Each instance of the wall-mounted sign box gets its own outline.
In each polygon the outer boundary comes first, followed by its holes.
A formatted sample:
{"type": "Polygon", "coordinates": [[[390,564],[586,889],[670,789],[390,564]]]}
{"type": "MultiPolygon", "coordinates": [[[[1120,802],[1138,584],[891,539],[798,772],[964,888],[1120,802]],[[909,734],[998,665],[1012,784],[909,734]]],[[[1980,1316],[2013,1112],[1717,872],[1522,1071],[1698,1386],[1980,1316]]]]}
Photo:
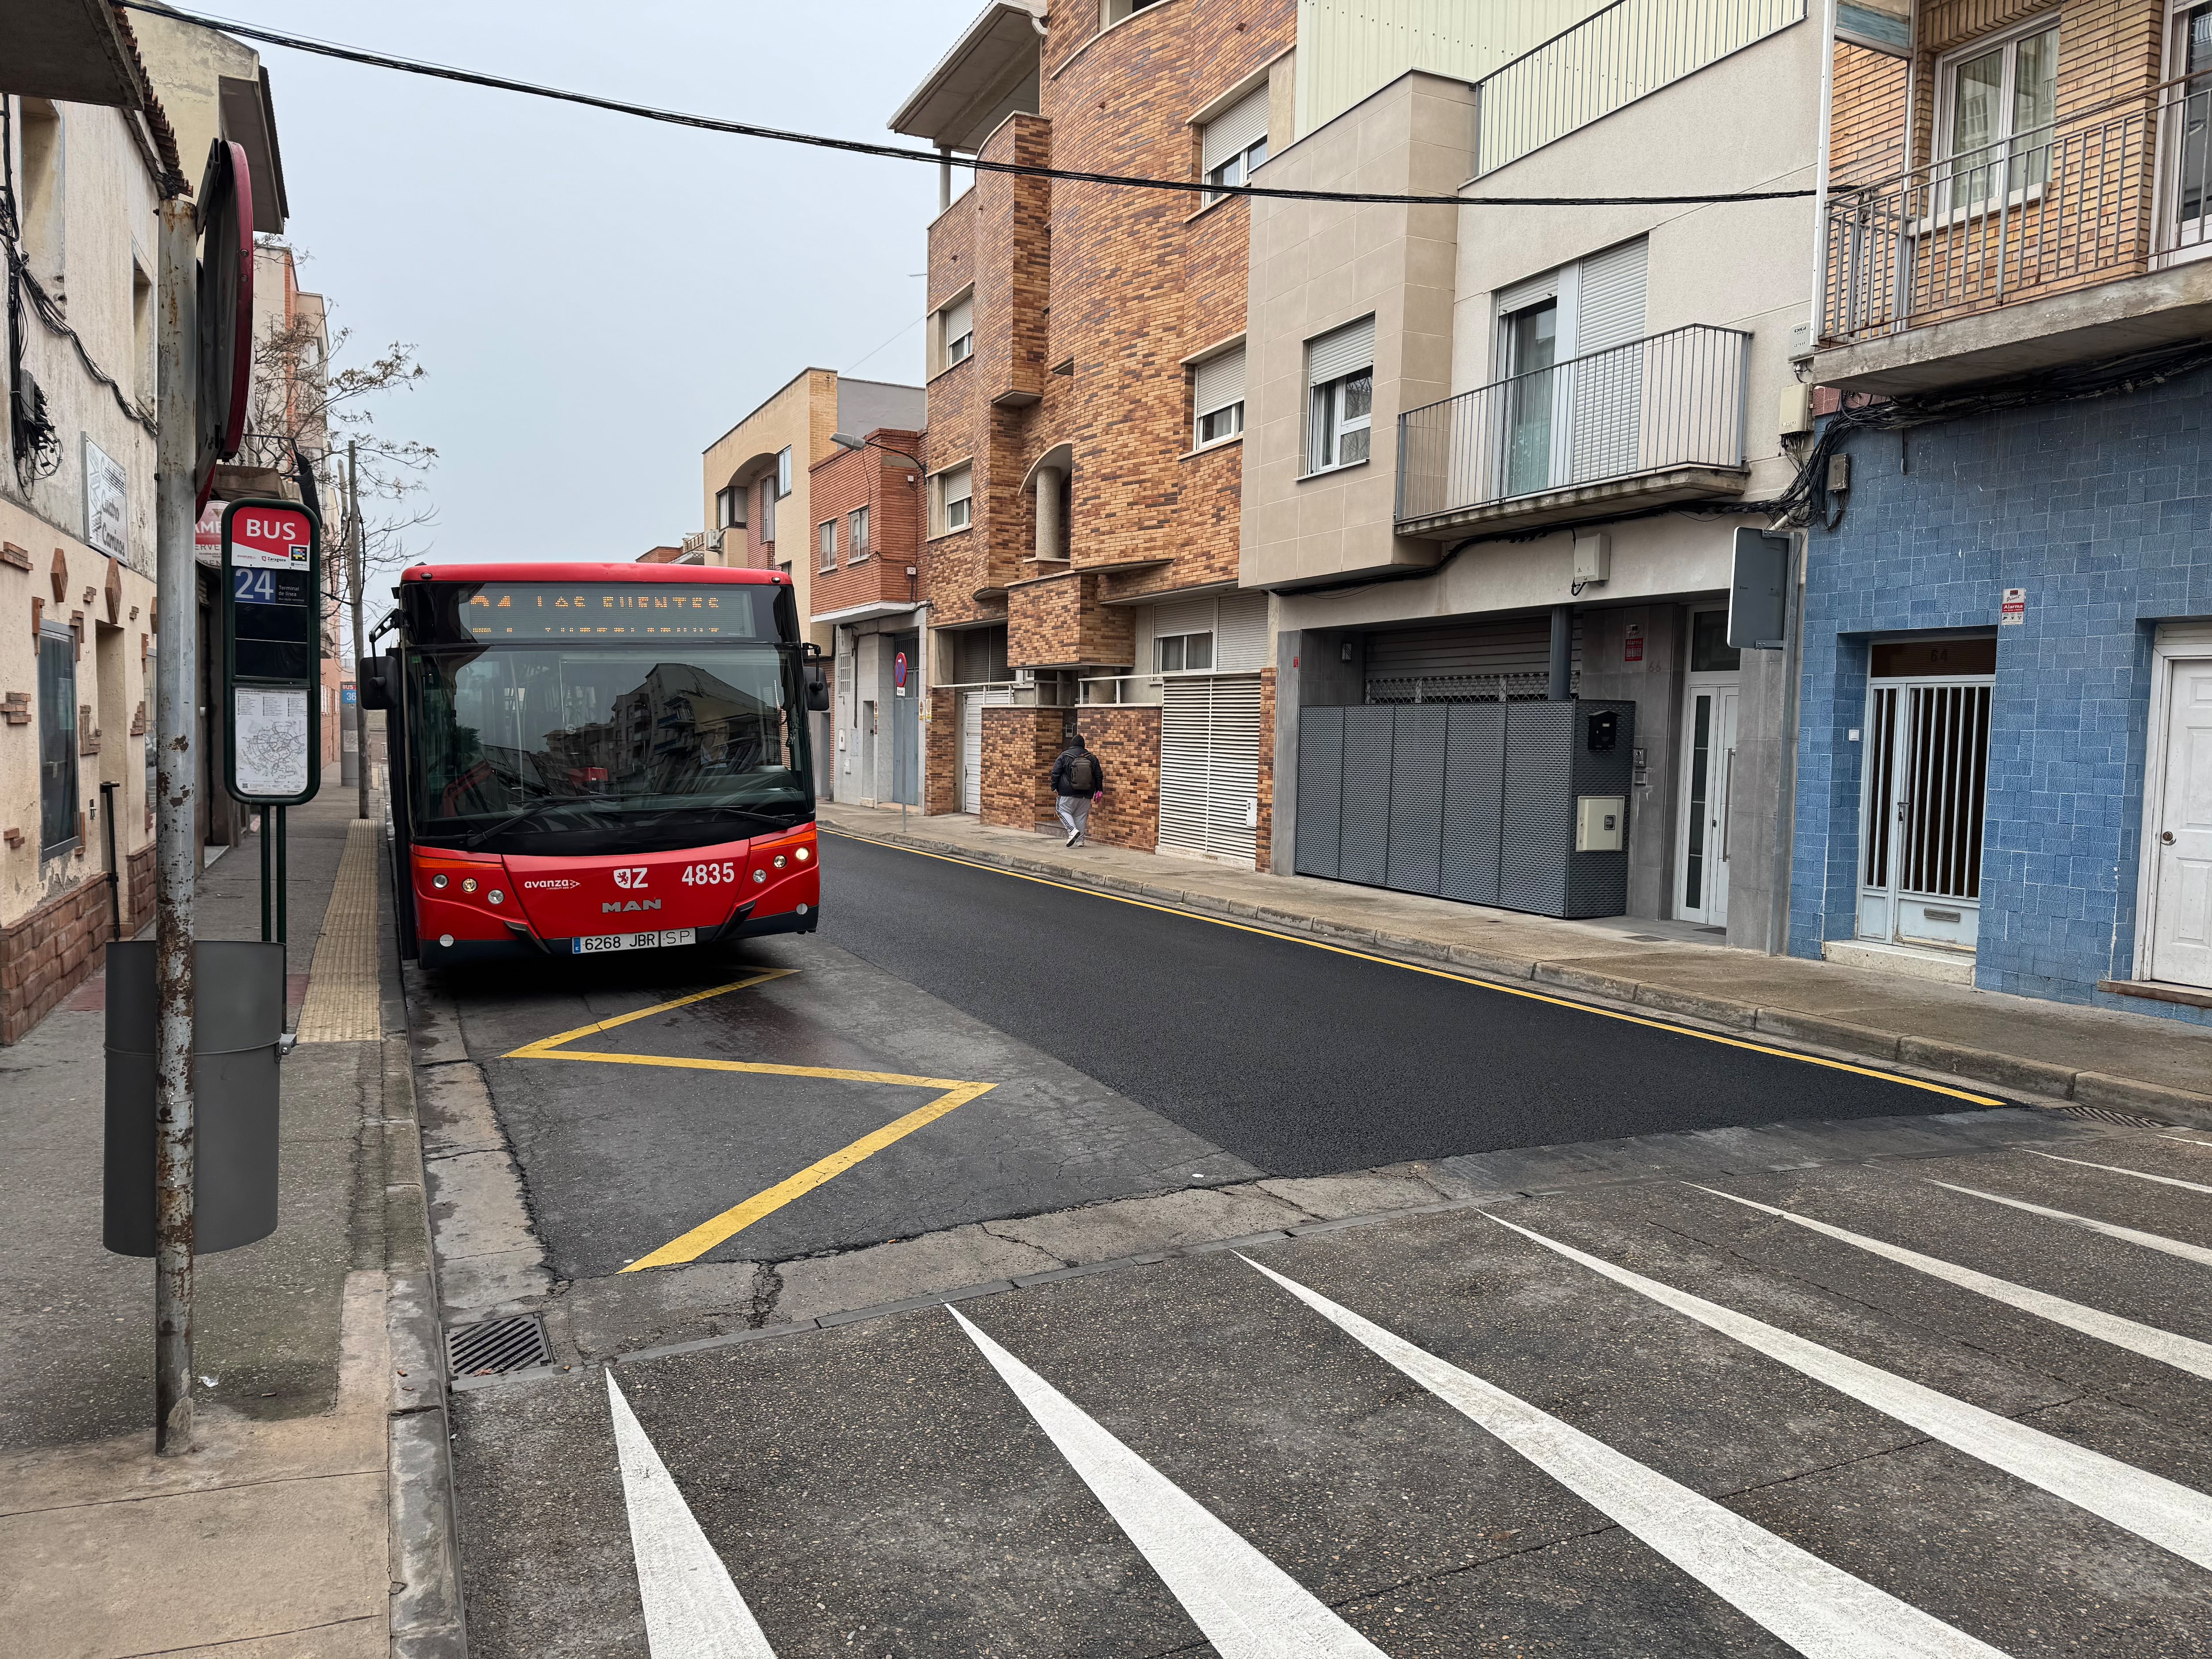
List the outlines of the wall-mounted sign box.
{"type": "Polygon", "coordinates": [[[250,805],[289,805],[311,800],[319,787],[321,721],[316,717],[319,690],[322,635],[320,527],[314,514],[296,502],[245,499],[225,506],[222,520],[226,748],[225,788],[234,799],[250,805]]]}

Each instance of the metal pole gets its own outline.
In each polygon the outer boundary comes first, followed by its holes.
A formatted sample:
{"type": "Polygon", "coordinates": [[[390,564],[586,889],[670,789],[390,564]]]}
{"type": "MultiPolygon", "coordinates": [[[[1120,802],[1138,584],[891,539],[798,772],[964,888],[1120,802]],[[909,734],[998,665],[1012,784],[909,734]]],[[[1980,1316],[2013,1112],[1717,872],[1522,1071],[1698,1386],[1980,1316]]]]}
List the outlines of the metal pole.
{"type": "Polygon", "coordinates": [[[173,196],[161,207],[156,503],[158,636],[156,707],[156,1046],[155,1185],[155,1189],[156,1450],[171,1455],[190,1450],[193,1440],[192,1367],[195,1130],[193,940],[198,857],[194,844],[196,811],[196,462],[197,229],[194,204],[173,196]]]}
{"type": "Polygon", "coordinates": [[[261,885],[261,942],[272,942],[275,937],[273,916],[272,809],[265,808],[261,812],[258,838],[259,851],[261,885]]]}
{"type": "Polygon", "coordinates": [[[107,878],[111,898],[111,915],[113,940],[120,941],[123,937],[117,830],[115,821],[115,805],[121,787],[113,781],[104,781],[100,786],[102,815],[106,822],[106,836],[107,857],[107,878]]]}
{"type": "Polygon", "coordinates": [[[370,789],[367,714],[361,681],[365,654],[363,607],[365,602],[363,562],[363,535],[359,507],[356,443],[349,441],[347,483],[349,530],[347,555],[349,583],[351,590],[353,649],[356,670],[356,700],[353,714],[356,744],[357,816],[364,820],[370,817],[370,789]]]}
{"type": "Polygon", "coordinates": [[[264,810],[274,814],[276,829],[274,845],[275,874],[276,939],[280,945],[288,944],[288,807],[279,805],[264,810]]]}
{"type": "Polygon", "coordinates": [[[1551,701],[1569,701],[1571,697],[1571,644],[1573,607],[1567,605],[1555,605],[1551,611],[1549,650],[1547,699],[1551,701]]]}

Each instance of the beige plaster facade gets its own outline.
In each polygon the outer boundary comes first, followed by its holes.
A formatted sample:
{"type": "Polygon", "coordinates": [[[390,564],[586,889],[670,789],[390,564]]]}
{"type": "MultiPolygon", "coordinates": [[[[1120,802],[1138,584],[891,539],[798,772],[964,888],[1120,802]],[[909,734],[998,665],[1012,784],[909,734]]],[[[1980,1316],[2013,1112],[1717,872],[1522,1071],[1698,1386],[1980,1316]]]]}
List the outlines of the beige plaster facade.
{"type": "MultiPolygon", "coordinates": [[[[1441,206],[1358,205],[1255,198],[1248,328],[1248,376],[1240,575],[1243,586],[1282,588],[1340,579],[1349,573],[1433,566],[1439,554],[1435,544],[1395,535],[1395,459],[1388,443],[1400,410],[1448,396],[1461,210],[1441,206]],[[1375,323],[1374,453],[1366,464],[1311,477],[1306,475],[1307,341],[1368,315],[1375,323]]],[[[1467,83],[1413,70],[1373,94],[1267,162],[1255,180],[1277,188],[1433,195],[1452,193],[1468,175],[1474,139],[1474,89],[1467,83]]]]}
{"type": "Polygon", "coordinates": [[[1691,661],[1696,617],[1726,602],[1737,528],[1765,526],[1796,467],[1781,423],[1814,286],[1811,199],[1604,208],[1486,205],[1484,198],[1809,191],[1815,180],[1823,42],[1818,25],[1800,24],[1775,33],[1477,178],[1481,86],[1416,70],[1365,97],[1270,160],[1256,183],[1461,197],[1458,209],[1255,203],[1241,580],[1277,594],[1275,868],[1296,868],[1297,732],[1303,708],[1409,699],[1402,663],[1481,663],[1517,696],[1545,695],[1548,636],[1568,646],[1570,695],[1632,702],[1638,779],[1628,808],[1629,914],[1725,927],[1732,943],[1771,949],[1782,886],[1774,880],[1790,712],[1780,653],[1747,650],[1691,661]],[[1400,416],[1500,380],[1503,316],[1553,287],[1559,296],[1561,362],[1573,357],[1571,270],[1642,239],[1639,312],[1613,320],[1632,343],[1695,324],[1728,341],[1727,408],[1741,410],[1741,445],[1680,478],[1632,460],[1617,470],[1481,501],[1455,526],[1401,511],[1400,416]],[[1693,693],[1718,687],[1735,697],[1724,837],[1734,866],[1726,903],[1684,904],[1686,733],[1693,693]],[[1309,473],[1309,345],[1329,331],[1370,315],[1374,323],[1371,454],[1364,465],[1309,473]],[[1603,538],[1605,574],[1577,582],[1577,538],[1603,538]]]}
{"type": "Polygon", "coordinates": [[[38,386],[48,426],[42,442],[8,424],[0,481],[0,1041],[14,1042],[88,971],[108,931],[108,833],[112,828],[125,923],[150,909],[151,822],[145,768],[154,583],[153,300],[159,152],[139,112],[10,96],[12,192],[27,209],[20,251],[58,317],[52,319],[27,292],[20,365],[0,362],[9,392],[20,374],[38,386]],[[56,835],[42,834],[44,786],[51,775],[56,835]],[[112,825],[103,817],[102,782],[115,784],[112,825]],[[40,635],[55,659],[41,688],[40,635]],[[86,356],[116,383],[108,386],[85,367],[86,356]],[[46,690],[58,688],[64,706],[49,708],[46,690]],[[84,356],[55,324],[74,331],[84,356]]]}
{"type": "MultiPolygon", "coordinates": [[[[815,565],[809,469],[839,453],[830,436],[840,430],[856,436],[885,426],[918,430],[926,418],[926,396],[920,387],[841,378],[835,370],[811,367],[801,371],[708,447],[702,456],[702,524],[708,527],[703,563],[786,568],[793,578],[801,618],[811,617],[815,565]],[[775,499],[772,538],[763,513],[763,488],[779,478],[779,455],[788,449],[787,491],[775,499]],[[732,487],[744,492],[744,524],[725,527],[719,524],[718,496],[732,487]]],[[[832,643],[830,625],[809,625],[809,637],[828,652],[832,643]]]]}

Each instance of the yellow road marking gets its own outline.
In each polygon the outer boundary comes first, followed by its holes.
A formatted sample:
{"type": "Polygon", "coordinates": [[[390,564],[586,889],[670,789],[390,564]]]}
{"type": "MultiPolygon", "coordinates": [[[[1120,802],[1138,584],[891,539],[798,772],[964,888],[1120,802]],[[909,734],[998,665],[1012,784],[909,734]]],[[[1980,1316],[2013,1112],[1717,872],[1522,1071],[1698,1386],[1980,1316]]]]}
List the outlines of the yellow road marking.
{"type": "Polygon", "coordinates": [[[966,1084],[953,1089],[906,1115],[869,1133],[773,1187],[715,1217],[622,1269],[624,1273],[690,1261],[769,1214],[918,1129],[992,1089],[993,1084],[966,1084]]]}
{"type": "Polygon", "coordinates": [[[1875,1079],[1984,1106],[2004,1106],[2002,1100],[1892,1073],[1796,1052],[1413,963],[1268,928],[1216,917],[947,854],[934,853],[841,830],[824,829],[821,832],[927,858],[1267,938],[1595,1016],[1813,1066],[1875,1079]]]}
{"type": "Polygon", "coordinates": [[[766,970],[731,984],[693,994],[533,1042],[501,1057],[510,1059],[554,1058],[547,1052],[571,1042],[663,1012],[712,999],[797,972],[796,969],[766,970]]]}
{"type": "Polygon", "coordinates": [[[729,1072],[934,1089],[943,1091],[936,1098],[702,1224],[620,1270],[626,1272],[689,1262],[742,1231],[915,1131],[992,1089],[995,1085],[881,1072],[695,1058],[642,1055],[567,1048],[570,1042],[665,1012],[692,1005],[788,975],[797,969],[766,970],[731,984],[690,994],[533,1042],[507,1054],[502,1058],[556,1060],[729,1072]]]}

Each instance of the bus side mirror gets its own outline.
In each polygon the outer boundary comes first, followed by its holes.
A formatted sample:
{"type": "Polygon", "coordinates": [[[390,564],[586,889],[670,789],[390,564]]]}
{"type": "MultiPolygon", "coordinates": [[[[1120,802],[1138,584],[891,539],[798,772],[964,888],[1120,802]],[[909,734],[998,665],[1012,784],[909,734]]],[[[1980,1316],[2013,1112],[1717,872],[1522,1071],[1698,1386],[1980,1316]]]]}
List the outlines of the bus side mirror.
{"type": "Polygon", "coordinates": [[[387,710],[394,707],[392,678],[397,662],[387,655],[364,657],[358,664],[356,678],[357,696],[362,708],[369,710],[387,710]]]}
{"type": "Polygon", "coordinates": [[[801,648],[805,701],[808,712],[828,713],[831,708],[830,691],[826,672],[821,664],[820,647],[807,641],[801,648]]]}

